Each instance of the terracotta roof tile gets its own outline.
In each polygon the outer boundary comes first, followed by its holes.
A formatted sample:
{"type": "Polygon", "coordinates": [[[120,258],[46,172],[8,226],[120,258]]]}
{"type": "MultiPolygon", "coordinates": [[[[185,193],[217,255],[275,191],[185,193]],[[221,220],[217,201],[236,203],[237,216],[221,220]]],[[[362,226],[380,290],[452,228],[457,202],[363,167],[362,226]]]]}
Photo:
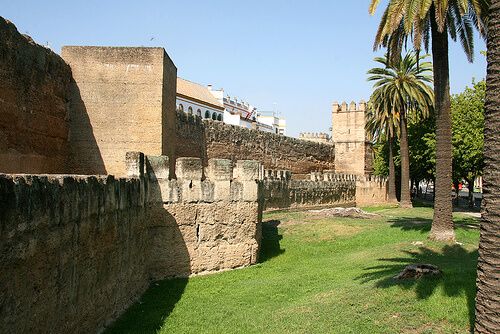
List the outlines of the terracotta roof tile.
{"type": "Polygon", "coordinates": [[[188,98],[192,98],[201,102],[203,102],[223,109],[224,107],[210,92],[207,87],[178,77],[177,80],[177,94],[188,98]]]}

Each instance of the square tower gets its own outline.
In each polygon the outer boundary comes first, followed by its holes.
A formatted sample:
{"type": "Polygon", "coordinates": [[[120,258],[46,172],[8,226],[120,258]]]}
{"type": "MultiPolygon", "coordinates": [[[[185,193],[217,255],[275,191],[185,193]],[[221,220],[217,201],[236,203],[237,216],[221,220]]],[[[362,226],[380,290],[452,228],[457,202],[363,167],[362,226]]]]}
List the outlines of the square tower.
{"type": "Polygon", "coordinates": [[[355,102],[351,102],[348,106],[344,101],[340,106],[336,101],[332,105],[332,140],[335,147],[335,171],[339,173],[362,175],[373,173],[372,164],[372,152],[371,143],[366,139],[365,125],[366,121],[365,116],[367,105],[365,101],[361,101],[357,106],[355,102]]]}

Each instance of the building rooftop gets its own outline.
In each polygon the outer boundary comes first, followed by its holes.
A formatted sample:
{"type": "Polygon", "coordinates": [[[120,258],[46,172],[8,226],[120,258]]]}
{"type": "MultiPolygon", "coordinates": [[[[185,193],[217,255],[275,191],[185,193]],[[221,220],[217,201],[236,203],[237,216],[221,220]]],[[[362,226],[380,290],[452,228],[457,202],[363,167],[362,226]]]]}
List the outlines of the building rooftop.
{"type": "Polygon", "coordinates": [[[207,104],[218,109],[224,109],[224,107],[213,95],[206,86],[178,77],[177,80],[177,96],[183,97],[198,101],[198,102],[207,104]]]}

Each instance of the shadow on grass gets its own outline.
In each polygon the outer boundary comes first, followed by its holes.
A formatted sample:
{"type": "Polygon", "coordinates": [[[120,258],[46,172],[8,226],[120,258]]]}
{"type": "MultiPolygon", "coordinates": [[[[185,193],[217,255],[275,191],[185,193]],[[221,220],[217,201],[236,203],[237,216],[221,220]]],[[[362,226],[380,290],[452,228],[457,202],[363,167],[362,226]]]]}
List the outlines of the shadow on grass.
{"type": "Polygon", "coordinates": [[[104,332],[107,334],[138,333],[143,333],[150,334],[157,333],[173,310],[176,304],[182,295],[188,282],[188,278],[176,278],[153,283],[141,298],[139,302],[134,303],[109,329],[104,332]]]}
{"type": "Polygon", "coordinates": [[[264,262],[272,258],[280,255],[286,251],[280,247],[280,240],[284,237],[278,233],[278,226],[281,222],[277,220],[270,220],[262,223],[262,237],[259,260],[260,263],[264,262]]]}
{"type": "MultiPolygon", "coordinates": [[[[419,231],[423,233],[431,231],[432,219],[419,217],[395,217],[388,220],[389,223],[391,223],[391,227],[399,228],[403,231],[419,231]]],[[[454,225],[455,229],[461,228],[466,230],[475,229],[479,229],[480,225],[480,220],[476,218],[472,217],[463,217],[459,218],[454,218],[454,225]]]]}
{"type": "Polygon", "coordinates": [[[477,250],[469,251],[459,245],[445,245],[440,252],[426,247],[422,247],[417,251],[404,251],[406,257],[386,258],[379,259],[383,264],[371,267],[365,268],[367,272],[356,278],[364,283],[372,281],[376,281],[375,286],[378,288],[388,288],[394,286],[399,286],[405,289],[414,289],[418,299],[426,299],[430,297],[440,285],[442,286],[445,296],[457,296],[465,293],[467,301],[470,328],[472,329],[474,324],[474,310],[476,290],[476,275],[478,254],[477,250]],[[441,276],[427,278],[403,280],[398,280],[393,278],[409,264],[416,264],[418,263],[434,264],[439,267],[443,272],[441,276]]]}

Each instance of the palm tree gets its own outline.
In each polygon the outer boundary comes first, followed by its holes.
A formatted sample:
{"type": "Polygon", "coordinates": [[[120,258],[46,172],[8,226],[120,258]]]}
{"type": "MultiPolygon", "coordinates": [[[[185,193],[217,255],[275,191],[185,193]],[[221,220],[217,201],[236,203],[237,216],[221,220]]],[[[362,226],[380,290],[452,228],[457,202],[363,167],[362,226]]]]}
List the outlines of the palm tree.
{"type": "Polygon", "coordinates": [[[399,113],[392,113],[392,108],[382,108],[382,104],[379,104],[380,100],[373,94],[369,103],[368,111],[366,115],[366,129],[368,136],[372,142],[376,142],[384,138],[387,140],[389,153],[388,170],[389,170],[388,177],[388,203],[397,203],[396,193],[395,171],[393,151],[395,138],[399,131],[399,113]]]}
{"type": "MultiPolygon", "coordinates": [[[[452,219],[452,204],[451,199],[452,169],[451,128],[449,74],[448,47],[448,33],[454,41],[459,39],[468,58],[472,63],[474,51],[473,31],[476,27],[482,36],[486,36],[486,21],[490,0],[390,0],[383,16],[375,40],[374,49],[381,47],[387,47],[391,60],[397,59],[408,39],[412,39],[414,49],[419,52],[423,43],[427,51],[429,47],[429,41],[432,41],[432,49],[434,73],[434,89],[436,116],[436,181],[434,211],[434,217],[430,235],[431,240],[453,241],[455,238],[452,219]]],[[[381,0],[372,0],[368,11],[373,14],[381,0]]]]}
{"type": "Polygon", "coordinates": [[[372,105],[376,113],[394,115],[398,115],[399,122],[401,161],[401,196],[400,207],[412,207],[409,186],[409,157],[407,123],[407,117],[427,117],[432,108],[433,100],[433,91],[430,85],[432,82],[432,64],[428,62],[419,63],[427,57],[425,56],[417,56],[413,53],[407,53],[405,57],[396,62],[390,63],[387,57],[378,57],[374,59],[385,67],[379,68],[374,68],[368,71],[369,76],[368,81],[374,81],[374,91],[371,98],[372,105]]]}
{"type": "Polygon", "coordinates": [[[486,161],[483,190],[484,198],[484,205],[481,224],[481,232],[479,250],[478,272],[476,306],[476,316],[475,333],[500,333],[500,319],[499,315],[500,305],[500,205],[498,194],[500,193],[500,133],[500,36],[500,0],[492,0],[489,24],[487,85],[485,111],[485,143],[484,154],[486,161]]]}

